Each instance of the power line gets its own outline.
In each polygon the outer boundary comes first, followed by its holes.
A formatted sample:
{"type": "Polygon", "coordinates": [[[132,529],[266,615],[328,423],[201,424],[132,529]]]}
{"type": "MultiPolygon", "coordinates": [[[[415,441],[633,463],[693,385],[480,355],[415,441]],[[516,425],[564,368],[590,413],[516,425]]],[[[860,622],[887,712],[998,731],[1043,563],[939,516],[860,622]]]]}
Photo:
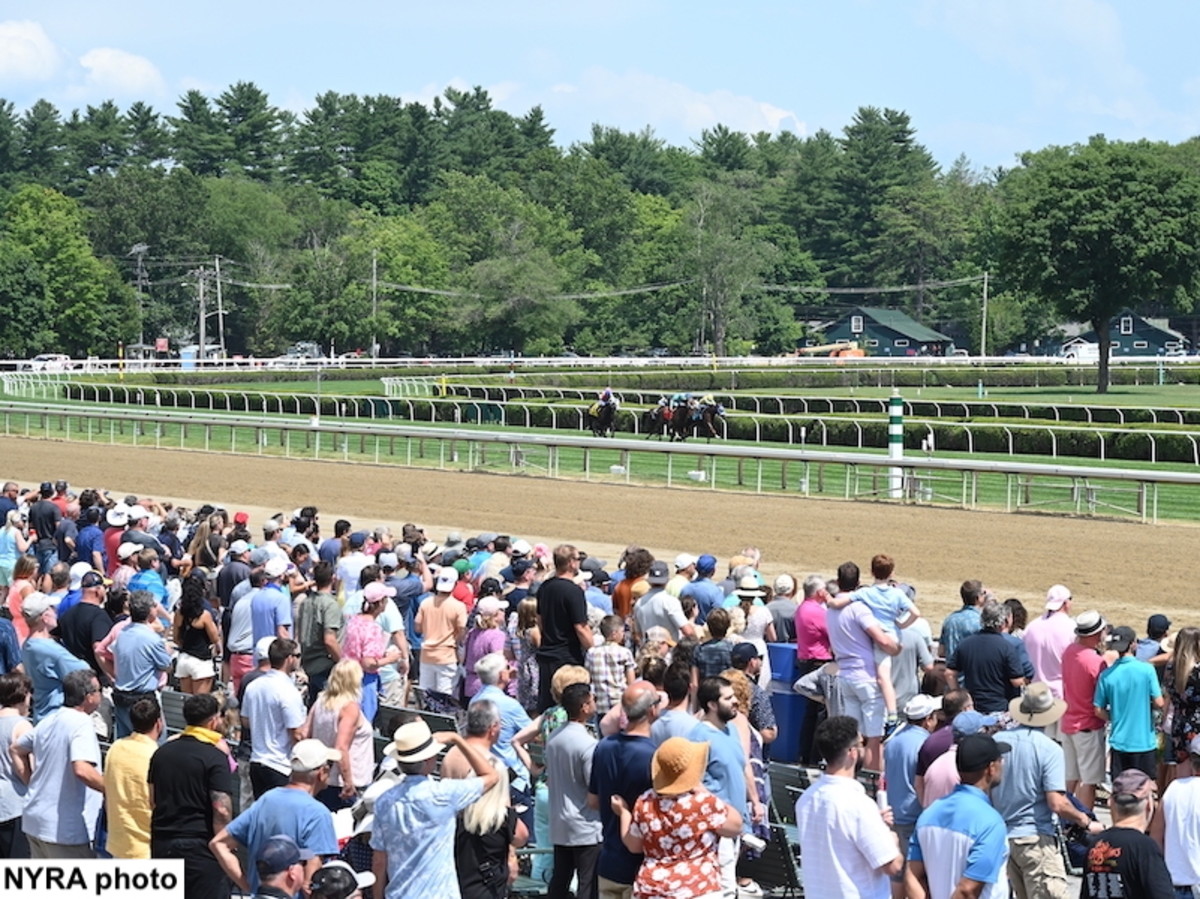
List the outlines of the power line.
{"type": "Polygon", "coordinates": [[[838,288],[807,286],[772,285],[766,284],[760,285],[760,289],[770,292],[813,293],[839,295],[852,295],[894,293],[902,293],[928,289],[934,289],[964,285],[983,281],[985,276],[983,274],[952,280],[922,282],[917,284],[886,287],[852,287],[838,288]]]}

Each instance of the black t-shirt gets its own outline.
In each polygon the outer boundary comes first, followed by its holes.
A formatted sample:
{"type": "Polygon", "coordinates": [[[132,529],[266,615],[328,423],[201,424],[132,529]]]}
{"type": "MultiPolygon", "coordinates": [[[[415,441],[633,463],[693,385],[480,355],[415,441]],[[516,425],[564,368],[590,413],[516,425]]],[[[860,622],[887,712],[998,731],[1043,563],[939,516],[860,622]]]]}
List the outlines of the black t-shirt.
{"type": "Polygon", "coordinates": [[[985,631],[964,638],[947,661],[947,667],[959,673],[961,685],[970,692],[976,710],[984,714],[1007,711],[1010,699],[1020,694],[1020,688],[1012,685],[1010,680],[1023,677],[1025,673],[1016,649],[1000,632],[985,631]]]}
{"type": "Polygon", "coordinates": [[[1096,835],[1087,856],[1080,891],[1080,899],[1172,899],[1175,895],[1170,875],[1161,852],[1150,837],[1131,828],[1114,826],[1096,835]]]}
{"type": "Polygon", "coordinates": [[[81,601],[69,609],[60,619],[55,633],[64,647],[74,655],[87,663],[96,673],[102,684],[108,682],[107,675],[103,673],[95,656],[94,645],[104,639],[112,628],[114,622],[102,607],[86,602],[81,601]]]}
{"type": "Polygon", "coordinates": [[[508,862],[508,850],[514,838],[517,818],[515,809],[509,807],[506,821],[495,831],[482,835],[471,834],[464,827],[460,814],[455,839],[455,858],[460,890],[462,899],[493,899],[507,894],[508,862]]]}
{"type": "Polygon", "coordinates": [[[555,577],[543,583],[537,592],[537,611],[541,618],[541,641],[537,654],[539,659],[582,665],[584,661],[584,650],[580,645],[574,625],[587,623],[587,605],[583,590],[569,578],[555,577]]]}
{"type": "Polygon", "coordinates": [[[196,839],[209,840],[214,836],[211,791],[232,794],[234,788],[227,756],[215,746],[189,736],[181,736],[162,745],[151,757],[147,781],[153,785],[155,802],[151,820],[151,840],[196,839]]]}
{"type": "Polygon", "coordinates": [[[28,512],[28,524],[37,534],[39,547],[46,548],[53,544],[53,540],[58,523],[62,518],[62,512],[56,504],[47,499],[41,499],[31,505],[28,512]]]}

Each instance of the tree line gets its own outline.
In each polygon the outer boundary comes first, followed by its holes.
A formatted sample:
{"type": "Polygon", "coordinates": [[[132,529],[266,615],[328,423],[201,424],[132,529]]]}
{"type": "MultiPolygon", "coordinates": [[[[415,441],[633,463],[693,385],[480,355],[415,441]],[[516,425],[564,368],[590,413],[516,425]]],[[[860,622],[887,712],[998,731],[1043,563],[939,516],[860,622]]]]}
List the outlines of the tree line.
{"type": "Polygon", "coordinates": [[[1148,311],[1190,308],[1195,291],[1200,177],[1195,140],[1177,145],[1091,141],[1026,153],[1012,168],[980,172],[962,158],[943,170],[920,141],[907,113],[861,107],[840,134],[744,134],[720,125],[704,130],[688,147],[671,146],[654,134],[594,125],[588,139],[562,148],[539,106],[519,117],[495,108],[486,91],[449,89],[429,106],[395,97],[324,93],[301,115],[278,109],[258,86],[242,81],[213,98],[189,90],[169,114],[137,101],[123,111],[110,101],[65,115],[42,99],[20,114],[0,99],[0,349],[10,357],[49,350],[110,355],[117,342],[156,337],[196,338],[199,282],[214,290],[214,260],[220,257],[225,337],[230,351],[268,355],[301,338],[348,350],[378,343],[381,353],[608,353],[662,346],[673,352],[788,352],[816,324],[853,305],[892,305],[976,348],[982,321],[979,284],[942,285],[989,272],[988,351],[1040,338],[1067,317],[1094,323],[1127,304],[1148,311]],[[910,284],[902,293],[839,292],[910,284]]]}

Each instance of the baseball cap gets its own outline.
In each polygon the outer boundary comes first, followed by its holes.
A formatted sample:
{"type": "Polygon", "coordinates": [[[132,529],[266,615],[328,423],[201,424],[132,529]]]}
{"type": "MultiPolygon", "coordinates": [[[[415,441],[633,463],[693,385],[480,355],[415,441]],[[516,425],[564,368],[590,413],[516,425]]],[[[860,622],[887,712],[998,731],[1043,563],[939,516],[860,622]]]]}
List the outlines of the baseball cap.
{"type": "Polygon", "coordinates": [[[795,592],[796,588],[796,583],[793,577],[788,574],[781,574],[775,580],[773,586],[773,593],[787,595],[789,596],[795,592]]]}
{"type": "Polygon", "coordinates": [[[995,740],[989,735],[976,733],[964,737],[958,745],[956,756],[956,767],[960,773],[981,771],[989,764],[1001,758],[1003,754],[1011,751],[1011,746],[1006,743],[1001,743],[995,740]]]}
{"type": "MultiPolygon", "coordinates": [[[[952,729],[954,736],[960,738],[979,733],[984,727],[993,726],[999,723],[999,718],[995,715],[986,715],[974,710],[965,710],[956,715],[952,722],[952,729]]],[[[964,769],[968,771],[977,769],[964,769]]]]}
{"type": "Polygon", "coordinates": [[[677,572],[697,563],[697,557],[688,553],[681,553],[674,559],[674,567],[677,572]]]}
{"type": "Polygon", "coordinates": [[[925,694],[917,694],[906,703],[903,710],[904,716],[910,720],[920,721],[925,719],[934,712],[942,708],[942,697],[935,697],[925,694]]]}
{"type": "Polygon", "coordinates": [[[101,586],[110,586],[113,582],[96,571],[91,570],[82,575],[80,582],[80,589],[89,589],[101,586]]]}
{"type": "Polygon", "coordinates": [[[761,658],[761,654],[753,644],[748,642],[740,642],[734,646],[730,654],[732,663],[744,665],[754,659],[761,658]]]}
{"type": "Polygon", "coordinates": [[[1063,605],[1071,600],[1072,596],[1068,588],[1060,584],[1055,584],[1047,592],[1045,604],[1046,611],[1056,611],[1062,608],[1063,605]]]}
{"type": "Polygon", "coordinates": [[[251,552],[249,560],[252,567],[261,567],[274,556],[270,549],[263,547],[258,547],[251,552]]]}
{"type": "Polygon", "coordinates": [[[84,574],[93,569],[87,561],[80,561],[71,565],[69,573],[70,580],[69,585],[69,590],[75,590],[80,589],[80,583],[84,574]]]}
{"type": "Polygon", "coordinates": [[[368,535],[362,531],[356,531],[351,534],[349,538],[349,546],[356,548],[360,548],[365,545],[368,535]]]}
{"type": "Polygon", "coordinates": [[[521,558],[513,561],[510,567],[513,577],[516,578],[522,576],[533,567],[533,563],[530,559],[521,558]]]}
{"type": "Polygon", "coordinates": [[[453,531],[448,534],[445,541],[445,545],[448,547],[457,547],[463,544],[463,538],[461,532],[453,531]]]}
{"type": "Polygon", "coordinates": [[[256,860],[256,865],[260,878],[270,877],[285,871],[290,867],[313,858],[315,854],[310,850],[301,848],[290,836],[280,834],[269,837],[260,847],[256,860]]]}
{"type": "Polygon", "coordinates": [[[480,616],[489,616],[497,614],[505,608],[505,604],[495,596],[485,596],[476,603],[476,610],[480,616]]]}
{"type": "Polygon", "coordinates": [[[438,591],[445,592],[452,590],[459,580],[459,574],[453,567],[448,567],[440,570],[437,576],[435,586],[438,591]]]}
{"type": "Polygon", "coordinates": [[[396,589],[381,582],[377,581],[369,584],[363,589],[362,594],[364,603],[374,603],[396,596],[396,589]]]}
{"type": "Polygon", "coordinates": [[[272,555],[264,564],[264,573],[270,578],[280,577],[287,572],[289,565],[286,559],[276,555],[272,555]]]}
{"type": "Polygon", "coordinates": [[[310,895],[316,899],[347,899],[356,892],[372,887],[376,881],[374,874],[369,871],[357,872],[346,862],[338,859],[328,862],[315,872],[309,885],[310,895]]]}
{"type": "Polygon", "coordinates": [[[249,548],[249,544],[244,540],[236,540],[229,546],[229,554],[238,555],[246,553],[249,548]]]}
{"type": "Polygon", "coordinates": [[[1144,772],[1138,769],[1130,769],[1122,770],[1117,776],[1113,778],[1111,796],[1113,800],[1128,802],[1143,799],[1151,795],[1155,788],[1155,781],[1144,772]]]}
{"type": "Polygon", "coordinates": [[[264,636],[256,643],[254,653],[255,662],[258,663],[267,658],[269,653],[269,650],[276,637],[272,636],[264,636]]]}
{"type": "Polygon", "coordinates": [[[298,742],[293,746],[290,757],[291,769],[298,772],[314,771],[328,763],[340,761],[341,755],[339,751],[328,747],[320,739],[306,739],[298,742]]]}
{"type": "Polygon", "coordinates": [[[124,542],[119,545],[117,549],[117,557],[122,560],[127,559],[142,549],[141,545],[131,542],[124,542]]]}
{"type": "Polygon", "coordinates": [[[484,532],[479,534],[477,539],[480,549],[485,548],[488,543],[492,543],[497,540],[499,535],[495,532],[484,532]]]}
{"type": "Polygon", "coordinates": [[[150,514],[146,508],[139,504],[137,505],[133,505],[129,510],[129,520],[134,522],[149,518],[150,514]]]}
{"type": "Polygon", "coordinates": [[[517,557],[524,557],[530,555],[532,551],[532,547],[530,543],[523,539],[516,539],[510,547],[512,556],[517,557]]]}
{"type": "Polygon", "coordinates": [[[696,563],[697,572],[703,574],[710,574],[716,571],[717,563],[715,556],[706,553],[699,556],[696,563]]]}
{"type": "Polygon", "coordinates": [[[25,597],[22,603],[22,614],[27,619],[38,619],[46,610],[57,607],[57,601],[49,595],[39,592],[34,592],[25,597]]]}
{"type": "Polygon", "coordinates": [[[656,561],[651,564],[647,574],[647,580],[650,585],[657,586],[662,586],[667,584],[670,579],[670,573],[665,562],[660,561],[656,561]]]}
{"type": "Polygon", "coordinates": [[[393,552],[385,552],[378,555],[377,562],[381,568],[393,570],[399,566],[399,560],[397,554],[393,552]]]}
{"type": "Polygon", "coordinates": [[[1132,644],[1136,643],[1137,637],[1135,632],[1132,628],[1125,626],[1120,626],[1112,629],[1108,639],[1108,646],[1118,652],[1126,652],[1132,644]]]}
{"type": "Polygon", "coordinates": [[[46,496],[53,494],[54,488],[52,483],[48,481],[44,482],[41,482],[39,491],[41,495],[46,496]]]}
{"type": "Polygon", "coordinates": [[[281,524],[277,519],[269,518],[263,522],[262,529],[265,535],[275,534],[281,530],[281,524]]]}
{"type": "Polygon", "coordinates": [[[581,571],[594,572],[601,570],[605,568],[606,562],[598,557],[589,556],[581,562],[581,571]]]}
{"type": "Polygon", "coordinates": [[[1147,632],[1152,635],[1157,634],[1164,634],[1171,627],[1171,620],[1162,614],[1154,614],[1149,617],[1147,624],[1147,632]]]}
{"type": "Polygon", "coordinates": [[[233,519],[236,524],[243,525],[247,524],[249,521],[249,514],[244,511],[240,511],[235,514],[233,519]]]}

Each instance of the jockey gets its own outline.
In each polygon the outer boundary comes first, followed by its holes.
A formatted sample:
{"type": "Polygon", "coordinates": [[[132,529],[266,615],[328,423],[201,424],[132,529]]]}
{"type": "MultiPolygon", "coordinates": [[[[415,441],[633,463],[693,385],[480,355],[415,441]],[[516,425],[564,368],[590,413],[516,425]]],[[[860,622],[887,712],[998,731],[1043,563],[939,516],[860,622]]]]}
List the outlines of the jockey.
{"type": "Polygon", "coordinates": [[[619,405],[619,401],[609,386],[599,393],[598,402],[598,406],[611,406],[615,408],[619,405]]]}
{"type": "Polygon", "coordinates": [[[691,407],[694,402],[691,392],[677,392],[671,396],[670,401],[671,408],[677,408],[686,406],[691,407]]]}
{"type": "Polygon", "coordinates": [[[717,404],[712,393],[706,393],[700,400],[700,407],[715,407],[717,404]]]}

